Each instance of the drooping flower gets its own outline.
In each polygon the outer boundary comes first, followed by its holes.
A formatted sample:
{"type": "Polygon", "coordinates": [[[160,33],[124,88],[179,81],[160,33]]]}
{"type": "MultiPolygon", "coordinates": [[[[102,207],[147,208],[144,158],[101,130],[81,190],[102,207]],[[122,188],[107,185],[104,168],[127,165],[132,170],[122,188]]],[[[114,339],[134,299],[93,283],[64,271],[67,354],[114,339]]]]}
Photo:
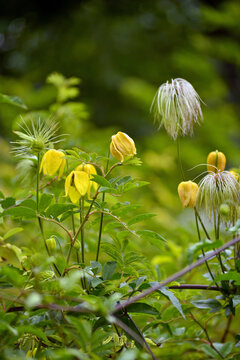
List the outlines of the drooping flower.
{"type": "Polygon", "coordinates": [[[216,173],[212,172],[206,175],[200,182],[197,200],[197,207],[202,210],[211,220],[218,215],[222,204],[228,205],[229,209],[228,216],[228,222],[233,223],[236,221],[238,213],[239,197],[240,188],[239,184],[235,178],[230,172],[226,171],[220,171],[216,173]]]}
{"type": "Polygon", "coordinates": [[[208,155],[207,160],[207,168],[209,172],[211,172],[224,171],[225,169],[226,162],[226,158],[224,154],[222,153],[217,150],[212,152],[211,151],[208,155]]]}
{"type": "Polygon", "coordinates": [[[178,186],[178,192],[180,200],[182,204],[183,208],[185,208],[189,206],[194,209],[196,202],[198,190],[198,186],[196,183],[191,181],[186,181],[188,182],[181,182],[178,186]]]}
{"type": "Polygon", "coordinates": [[[53,149],[51,149],[46,152],[43,157],[41,162],[40,169],[40,173],[42,170],[44,175],[53,176],[58,170],[59,172],[58,179],[62,176],[65,166],[66,162],[65,155],[62,151],[53,149]]]}
{"type": "Polygon", "coordinates": [[[76,171],[83,171],[87,173],[89,177],[90,183],[89,189],[88,192],[88,198],[90,198],[90,192],[93,188],[93,191],[96,191],[98,187],[98,185],[95,181],[91,180],[92,176],[93,175],[97,175],[97,172],[94,166],[90,164],[81,164],[77,166],[76,171]]]}
{"type": "Polygon", "coordinates": [[[158,122],[160,129],[163,125],[169,134],[175,141],[180,134],[180,136],[192,135],[194,126],[195,124],[199,124],[203,121],[203,117],[200,103],[201,99],[191,84],[187,81],[181,78],[173,79],[171,83],[167,82],[160,86],[153,100],[151,107],[151,112],[153,112],[154,119],[158,122]]]}
{"type": "Polygon", "coordinates": [[[87,194],[89,190],[90,182],[89,177],[87,173],[83,171],[72,171],[67,177],[65,183],[65,193],[67,197],[68,195],[70,199],[75,205],[79,200],[79,199],[87,194]]]}
{"type": "Polygon", "coordinates": [[[126,134],[122,132],[118,132],[117,134],[112,136],[112,140],[110,146],[110,151],[113,156],[118,160],[122,162],[128,157],[133,157],[136,153],[136,148],[133,139],[126,134]]]}

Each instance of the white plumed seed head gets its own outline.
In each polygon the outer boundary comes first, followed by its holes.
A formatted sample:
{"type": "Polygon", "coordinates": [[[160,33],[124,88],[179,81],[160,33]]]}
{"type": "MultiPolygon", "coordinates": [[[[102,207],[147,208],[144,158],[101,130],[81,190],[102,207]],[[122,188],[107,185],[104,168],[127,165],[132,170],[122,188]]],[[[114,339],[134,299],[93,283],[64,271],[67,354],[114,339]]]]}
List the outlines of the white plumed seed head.
{"type": "Polygon", "coordinates": [[[229,210],[224,219],[226,223],[235,223],[238,215],[239,197],[240,186],[236,179],[230,172],[226,171],[220,171],[216,173],[212,172],[205,176],[200,182],[197,200],[197,207],[202,210],[210,219],[222,212],[220,210],[222,204],[228,205],[229,210]]]}
{"type": "Polygon", "coordinates": [[[160,86],[153,100],[151,107],[151,112],[153,112],[155,121],[159,122],[159,127],[164,126],[169,135],[175,140],[176,140],[178,136],[193,135],[193,128],[195,124],[199,124],[203,121],[203,117],[200,104],[201,100],[199,96],[191,84],[187,81],[181,78],[173,79],[171,83],[167,82],[160,86]]]}

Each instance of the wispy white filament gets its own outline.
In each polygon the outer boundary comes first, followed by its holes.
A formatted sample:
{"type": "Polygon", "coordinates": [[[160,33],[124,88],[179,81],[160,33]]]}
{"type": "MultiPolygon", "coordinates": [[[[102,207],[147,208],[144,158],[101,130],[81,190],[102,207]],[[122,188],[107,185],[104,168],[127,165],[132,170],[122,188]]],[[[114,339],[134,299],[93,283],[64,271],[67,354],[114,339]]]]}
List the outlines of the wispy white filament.
{"type": "Polygon", "coordinates": [[[159,127],[164,126],[166,130],[175,141],[179,135],[184,136],[193,134],[193,128],[195,124],[198,124],[203,121],[203,118],[200,104],[201,100],[199,96],[191,84],[187,81],[181,78],[173,79],[171,83],[167,82],[160,86],[152,102],[151,109],[154,115],[154,119],[159,122],[159,127]]]}
{"type": "Polygon", "coordinates": [[[230,172],[226,171],[216,173],[212,172],[207,175],[200,181],[199,186],[197,202],[197,207],[203,210],[207,216],[211,219],[213,219],[214,215],[218,214],[221,204],[228,204],[230,211],[228,217],[227,222],[233,223],[236,221],[238,213],[239,198],[239,194],[240,188],[239,184],[235,178],[230,172]]]}

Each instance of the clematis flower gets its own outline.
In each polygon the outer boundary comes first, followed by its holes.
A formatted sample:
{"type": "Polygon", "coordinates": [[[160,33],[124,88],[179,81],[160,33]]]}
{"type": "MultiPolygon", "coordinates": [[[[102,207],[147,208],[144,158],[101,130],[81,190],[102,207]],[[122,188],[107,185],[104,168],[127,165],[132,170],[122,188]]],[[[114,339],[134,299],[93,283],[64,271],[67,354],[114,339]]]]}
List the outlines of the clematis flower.
{"type": "Polygon", "coordinates": [[[65,183],[65,193],[67,197],[68,195],[72,203],[76,204],[79,200],[79,199],[87,194],[89,190],[90,182],[89,177],[87,173],[83,171],[72,171],[67,177],[65,183]]]}
{"type": "Polygon", "coordinates": [[[190,181],[186,181],[188,182],[181,182],[178,186],[178,191],[179,197],[183,207],[185,208],[189,206],[194,209],[196,202],[198,190],[198,185],[194,182],[190,181]]]}
{"type": "Polygon", "coordinates": [[[89,177],[90,183],[89,189],[88,192],[88,198],[90,198],[90,192],[93,188],[93,191],[96,191],[98,187],[98,184],[94,181],[91,180],[92,176],[90,175],[97,175],[97,172],[94,166],[90,164],[80,164],[76,169],[76,171],[83,171],[87,173],[89,177]]]}
{"type": "Polygon", "coordinates": [[[193,135],[193,126],[203,121],[203,119],[200,102],[201,100],[199,96],[191,84],[187,81],[181,78],[173,79],[171,83],[167,82],[160,86],[153,100],[150,111],[153,112],[154,119],[159,123],[159,127],[164,126],[168,134],[175,140],[176,140],[178,136],[193,135]]]}
{"type": "Polygon", "coordinates": [[[52,149],[46,152],[43,157],[41,162],[40,169],[40,173],[42,170],[44,175],[53,176],[59,170],[58,179],[62,176],[65,167],[66,161],[64,158],[65,154],[62,151],[58,150],[52,149]]]}
{"type": "Polygon", "coordinates": [[[208,155],[207,160],[207,166],[208,172],[213,172],[215,173],[219,171],[224,171],[226,163],[226,159],[225,155],[217,150],[212,152],[211,151],[208,155]]]}
{"type": "Polygon", "coordinates": [[[136,153],[136,148],[133,139],[126,134],[122,132],[118,132],[117,134],[112,136],[112,140],[110,146],[110,151],[113,156],[118,160],[122,162],[128,157],[133,157],[136,153]]]}

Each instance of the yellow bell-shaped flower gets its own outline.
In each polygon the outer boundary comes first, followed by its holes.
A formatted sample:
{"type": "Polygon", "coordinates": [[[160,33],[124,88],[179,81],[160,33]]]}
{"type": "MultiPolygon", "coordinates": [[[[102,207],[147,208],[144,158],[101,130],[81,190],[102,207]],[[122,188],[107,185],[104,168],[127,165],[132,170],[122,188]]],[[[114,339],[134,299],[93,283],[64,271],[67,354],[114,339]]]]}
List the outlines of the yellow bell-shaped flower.
{"type": "Polygon", "coordinates": [[[44,175],[53,176],[59,169],[58,180],[62,175],[65,167],[66,161],[66,159],[64,159],[65,155],[62,151],[53,149],[51,149],[46,152],[43,157],[41,162],[40,169],[40,173],[42,170],[44,175]]]}
{"type": "Polygon", "coordinates": [[[95,191],[96,191],[98,187],[98,184],[94,181],[91,180],[92,176],[90,175],[97,175],[97,172],[94,166],[90,164],[80,164],[76,169],[76,171],[83,171],[87,173],[89,177],[90,181],[90,184],[88,192],[88,198],[90,198],[90,192],[92,188],[94,192],[95,191]]]}
{"type": "Polygon", "coordinates": [[[135,144],[132,138],[131,138],[126,134],[122,132],[118,132],[117,134],[112,136],[112,140],[110,146],[110,151],[113,156],[118,160],[122,162],[124,161],[126,157],[131,157],[135,155],[136,153],[136,149],[135,144]]]}
{"type": "Polygon", "coordinates": [[[178,191],[179,197],[183,207],[185,208],[189,206],[193,209],[196,203],[198,191],[198,186],[195,182],[189,181],[186,182],[181,182],[178,186],[178,191]]]}
{"type": "Polygon", "coordinates": [[[224,171],[226,163],[226,159],[225,155],[217,150],[212,152],[211,151],[208,155],[207,160],[207,168],[209,172],[213,172],[217,173],[219,171],[224,171]]]}
{"type": "Polygon", "coordinates": [[[75,204],[79,201],[80,197],[84,196],[88,193],[90,185],[90,182],[89,177],[87,173],[83,171],[72,171],[67,177],[65,183],[65,192],[66,196],[69,196],[70,200],[75,204]]]}

